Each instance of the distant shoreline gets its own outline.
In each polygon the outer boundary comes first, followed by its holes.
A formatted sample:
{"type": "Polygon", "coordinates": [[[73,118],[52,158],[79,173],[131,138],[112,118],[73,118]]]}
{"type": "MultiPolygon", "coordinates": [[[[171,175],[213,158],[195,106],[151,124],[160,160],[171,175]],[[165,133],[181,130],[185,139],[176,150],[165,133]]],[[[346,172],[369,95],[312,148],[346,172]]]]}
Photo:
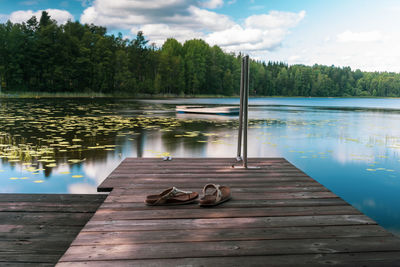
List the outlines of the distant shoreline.
{"type": "MultiPolygon", "coordinates": [[[[227,95],[165,95],[159,94],[155,95],[139,94],[128,94],[124,93],[116,94],[89,93],[57,93],[35,92],[11,92],[7,93],[0,93],[0,99],[11,99],[18,98],[22,99],[37,98],[99,98],[113,98],[117,99],[121,98],[142,99],[170,99],[201,98],[239,98],[239,95],[225,96],[227,95]]],[[[335,99],[346,98],[361,98],[366,99],[370,98],[377,99],[399,99],[400,97],[388,97],[366,96],[326,96],[322,97],[300,96],[250,96],[250,98],[310,98],[314,99],[321,98],[331,98],[335,99]]]]}

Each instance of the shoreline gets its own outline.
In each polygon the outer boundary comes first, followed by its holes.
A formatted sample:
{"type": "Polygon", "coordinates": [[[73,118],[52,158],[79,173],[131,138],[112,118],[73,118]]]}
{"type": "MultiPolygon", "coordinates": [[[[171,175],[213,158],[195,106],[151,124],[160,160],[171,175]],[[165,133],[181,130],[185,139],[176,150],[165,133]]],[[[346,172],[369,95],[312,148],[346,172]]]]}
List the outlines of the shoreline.
{"type": "MultiPolygon", "coordinates": [[[[113,98],[117,99],[122,98],[139,99],[182,99],[205,98],[239,98],[239,95],[226,96],[224,95],[164,95],[157,94],[159,95],[136,94],[136,95],[120,93],[120,94],[87,93],[58,93],[36,92],[29,92],[17,93],[12,92],[8,93],[0,93],[0,99],[25,99],[38,98],[36,99],[45,98],[91,98],[95,99],[108,98],[113,98]]],[[[316,99],[321,98],[344,99],[399,99],[400,96],[387,97],[381,96],[249,96],[249,98],[305,98],[316,99]]]]}

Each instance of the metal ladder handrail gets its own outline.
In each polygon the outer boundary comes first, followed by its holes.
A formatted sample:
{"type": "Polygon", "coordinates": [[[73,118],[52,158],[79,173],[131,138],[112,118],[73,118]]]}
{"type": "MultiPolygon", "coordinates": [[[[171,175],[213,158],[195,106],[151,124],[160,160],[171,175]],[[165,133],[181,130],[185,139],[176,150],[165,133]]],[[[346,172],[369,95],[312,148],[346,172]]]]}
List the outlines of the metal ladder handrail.
{"type": "Polygon", "coordinates": [[[249,56],[247,55],[242,58],[241,67],[240,95],[240,104],[239,119],[238,142],[237,157],[237,161],[243,161],[243,167],[248,169],[247,158],[247,140],[248,118],[248,108],[249,86],[249,56]],[[243,159],[241,153],[242,151],[242,138],[243,140],[243,159]]]}

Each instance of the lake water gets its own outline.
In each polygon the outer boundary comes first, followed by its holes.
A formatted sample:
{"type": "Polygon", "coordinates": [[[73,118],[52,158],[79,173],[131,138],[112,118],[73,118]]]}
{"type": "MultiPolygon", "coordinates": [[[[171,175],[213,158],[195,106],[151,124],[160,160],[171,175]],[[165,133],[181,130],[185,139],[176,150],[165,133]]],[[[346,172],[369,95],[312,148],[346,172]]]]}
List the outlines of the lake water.
{"type": "MultiPolygon", "coordinates": [[[[239,99],[177,99],[155,100],[101,99],[0,99],[0,193],[95,193],[97,185],[126,157],[161,157],[167,155],[174,157],[234,157],[236,152],[238,117],[175,114],[176,104],[192,104],[223,105],[239,104],[239,99]]],[[[394,233],[400,234],[400,99],[378,99],[286,98],[250,98],[249,122],[249,157],[284,157],[299,168],[360,210],[394,233]]]]}

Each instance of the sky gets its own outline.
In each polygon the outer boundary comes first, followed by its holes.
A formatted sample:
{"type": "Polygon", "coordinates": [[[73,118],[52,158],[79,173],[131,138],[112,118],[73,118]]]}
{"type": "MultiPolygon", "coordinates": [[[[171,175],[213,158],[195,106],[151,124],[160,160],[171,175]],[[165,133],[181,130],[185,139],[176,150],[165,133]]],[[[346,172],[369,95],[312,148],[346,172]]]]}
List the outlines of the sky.
{"type": "Polygon", "coordinates": [[[400,72],[400,0],[244,0],[68,0],[0,0],[0,23],[9,20],[16,23],[26,21],[33,15],[40,17],[41,11],[46,10],[60,25],[69,20],[98,25],[105,26],[110,34],[122,33],[126,38],[134,38],[139,30],[143,31],[146,38],[160,48],[166,39],[172,37],[182,42],[193,38],[203,39],[211,45],[218,45],[226,52],[241,52],[261,61],[274,61],[285,62],[289,64],[349,66],[353,69],[360,69],[364,71],[383,71],[400,72]]]}

